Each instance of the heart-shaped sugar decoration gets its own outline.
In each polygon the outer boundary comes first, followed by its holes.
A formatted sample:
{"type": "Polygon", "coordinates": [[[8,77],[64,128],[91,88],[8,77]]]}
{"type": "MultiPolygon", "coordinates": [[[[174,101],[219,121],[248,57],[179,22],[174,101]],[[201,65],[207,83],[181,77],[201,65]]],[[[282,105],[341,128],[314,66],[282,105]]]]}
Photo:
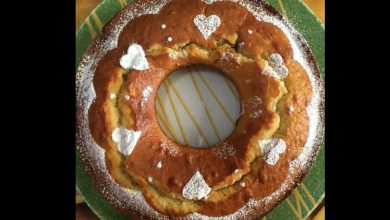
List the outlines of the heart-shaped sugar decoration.
{"type": "Polygon", "coordinates": [[[141,135],[141,131],[135,131],[126,129],[128,128],[122,127],[117,127],[112,133],[112,139],[116,144],[117,142],[117,147],[118,149],[122,154],[127,156],[131,154],[141,135]]]}
{"type": "Polygon", "coordinates": [[[215,15],[211,15],[208,17],[207,17],[204,15],[197,15],[194,19],[194,23],[198,30],[201,32],[205,39],[207,39],[213,33],[214,33],[221,24],[220,18],[219,17],[215,15]]]}
{"type": "Polygon", "coordinates": [[[283,59],[281,55],[276,53],[273,54],[272,53],[268,59],[268,63],[264,68],[262,72],[262,74],[274,77],[280,80],[282,80],[287,77],[288,73],[288,69],[287,68],[283,63],[283,59]]]}
{"type": "Polygon", "coordinates": [[[211,189],[208,185],[199,171],[196,171],[195,173],[187,183],[184,187],[182,192],[182,196],[187,199],[196,200],[200,200],[207,196],[211,191],[211,189]]]}
{"type": "Polygon", "coordinates": [[[263,156],[263,158],[267,164],[271,165],[275,165],[279,159],[279,154],[283,153],[285,151],[286,147],[286,143],[281,139],[268,139],[264,140],[261,140],[258,142],[262,152],[263,156]]]}
{"type": "Polygon", "coordinates": [[[138,44],[131,44],[128,49],[126,54],[123,55],[120,60],[120,64],[123,68],[127,69],[144,70],[148,69],[149,68],[147,59],[146,59],[144,51],[142,47],[138,44]]]}

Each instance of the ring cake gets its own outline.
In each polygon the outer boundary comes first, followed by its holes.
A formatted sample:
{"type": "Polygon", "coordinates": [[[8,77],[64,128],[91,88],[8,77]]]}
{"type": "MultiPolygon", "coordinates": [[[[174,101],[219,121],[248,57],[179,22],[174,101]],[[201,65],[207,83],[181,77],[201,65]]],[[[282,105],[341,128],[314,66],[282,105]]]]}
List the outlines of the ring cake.
{"type": "Polygon", "coordinates": [[[110,20],[85,52],[77,73],[77,146],[86,169],[98,189],[108,201],[125,215],[133,219],[250,219],[265,215],[286,197],[297,186],[313,165],[323,137],[323,92],[319,69],[306,42],[281,15],[266,2],[253,0],[218,1],[214,0],[146,0],[129,4],[110,20]],[[196,64],[202,64],[219,70],[233,81],[239,93],[240,105],[240,114],[233,132],[228,138],[209,148],[195,148],[179,144],[167,137],[159,125],[156,117],[155,98],[159,86],[168,75],[177,69],[196,64]]]}

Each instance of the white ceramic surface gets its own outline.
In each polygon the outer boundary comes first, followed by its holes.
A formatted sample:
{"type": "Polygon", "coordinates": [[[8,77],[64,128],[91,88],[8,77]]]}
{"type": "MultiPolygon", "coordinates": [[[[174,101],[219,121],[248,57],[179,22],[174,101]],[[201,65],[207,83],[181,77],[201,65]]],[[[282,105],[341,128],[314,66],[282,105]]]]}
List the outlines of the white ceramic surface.
{"type": "Polygon", "coordinates": [[[205,147],[212,146],[227,138],[231,134],[235,127],[235,123],[239,116],[240,110],[239,96],[235,85],[222,73],[217,70],[210,67],[198,65],[192,66],[180,69],[170,75],[159,88],[156,104],[157,113],[159,124],[167,135],[178,143],[188,145],[194,147],[205,147]]]}

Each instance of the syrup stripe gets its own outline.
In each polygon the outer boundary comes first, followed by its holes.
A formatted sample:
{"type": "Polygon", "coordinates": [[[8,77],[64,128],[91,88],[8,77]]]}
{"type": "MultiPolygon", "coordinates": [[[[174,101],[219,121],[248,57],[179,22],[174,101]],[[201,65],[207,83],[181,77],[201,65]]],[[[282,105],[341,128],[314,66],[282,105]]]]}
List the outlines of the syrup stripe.
{"type": "Polygon", "coordinates": [[[161,114],[157,111],[157,115],[158,119],[162,122],[164,126],[163,127],[167,129],[165,129],[161,128],[166,131],[167,131],[168,134],[167,135],[171,138],[173,138],[172,132],[167,125],[166,121],[165,120],[161,114]]]}
{"type": "Polygon", "coordinates": [[[224,76],[223,77],[225,82],[231,92],[236,99],[238,101],[239,101],[239,97],[238,95],[234,90],[232,86],[229,82],[227,78],[224,76]]]}
{"type": "Polygon", "coordinates": [[[168,116],[166,112],[166,109],[164,105],[162,105],[161,99],[159,94],[157,94],[157,101],[162,111],[163,115],[162,119],[163,118],[164,118],[166,122],[167,127],[168,126],[167,130],[168,129],[172,131],[172,135],[176,141],[177,139],[178,141],[178,137],[176,132],[172,125],[168,116]]]}
{"type": "Polygon", "coordinates": [[[169,101],[173,110],[174,114],[183,138],[185,144],[188,145],[188,142],[187,137],[185,133],[182,125],[181,120],[177,112],[177,110],[175,104],[171,95],[171,92],[164,80],[164,82],[162,83],[165,89],[167,94],[168,94],[169,101]]]}
{"type": "Polygon", "coordinates": [[[197,75],[198,75],[206,86],[207,88],[210,92],[214,98],[215,99],[222,110],[228,118],[230,122],[231,122],[234,127],[235,125],[235,121],[228,111],[227,112],[226,108],[219,99],[218,97],[210,86],[206,79],[204,78],[197,67],[194,67],[195,70],[197,75]]]}
{"type": "Polygon", "coordinates": [[[218,140],[219,141],[221,141],[221,137],[216,126],[214,121],[212,118],[208,108],[205,102],[204,98],[197,82],[196,79],[195,79],[192,71],[191,68],[188,67],[187,69],[191,78],[198,95],[200,99],[204,105],[204,109],[207,115],[209,121],[218,140]]]}
{"type": "MultiPolygon", "coordinates": [[[[171,78],[167,78],[167,80],[170,86],[174,91],[179,100],[183,106],[188,115],[194,124],[197,130],[202,137],[205,141],[207,145],[211,145],[210,144],[206,136],[200,127],[198,123],[195,119],[188,107],[186,103],[180,94],[177,90],[175,86],[170,79],[171,78]]],[[[188,143],[187,144],[188,146],[188,143]]]]}

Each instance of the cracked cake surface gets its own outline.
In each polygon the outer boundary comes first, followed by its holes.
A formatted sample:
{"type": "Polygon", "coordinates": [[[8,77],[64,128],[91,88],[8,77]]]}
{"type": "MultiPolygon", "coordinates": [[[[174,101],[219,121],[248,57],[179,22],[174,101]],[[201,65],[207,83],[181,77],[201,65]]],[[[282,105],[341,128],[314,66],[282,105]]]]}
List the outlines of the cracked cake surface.
{"type": "Polygon", "coordinates": [[[263,216],[279,203],[304,177],[314,162],[322,139],[322,94],[318,68],[305,41],[273,8],[263,1],[216,1],[150,0],[136,2],[127,6],[110,20],[86,52],[79,68],[77,86],[77,141],[81,157],[93,181],[108,201],[129,217],[157,219],[170,218],[199,219],[210,218],[245,219],[263,216]],[[193,148],[176,143],[165,135],[157,122],[155,106],[155,96],[162,81],[171,73],[178,69],[193,64],[202,64],[218,69],[231,79],[237,87],[241,104],[240,115],[233,133],[226,139],[215,146],[203,149],[193,148]]]}

